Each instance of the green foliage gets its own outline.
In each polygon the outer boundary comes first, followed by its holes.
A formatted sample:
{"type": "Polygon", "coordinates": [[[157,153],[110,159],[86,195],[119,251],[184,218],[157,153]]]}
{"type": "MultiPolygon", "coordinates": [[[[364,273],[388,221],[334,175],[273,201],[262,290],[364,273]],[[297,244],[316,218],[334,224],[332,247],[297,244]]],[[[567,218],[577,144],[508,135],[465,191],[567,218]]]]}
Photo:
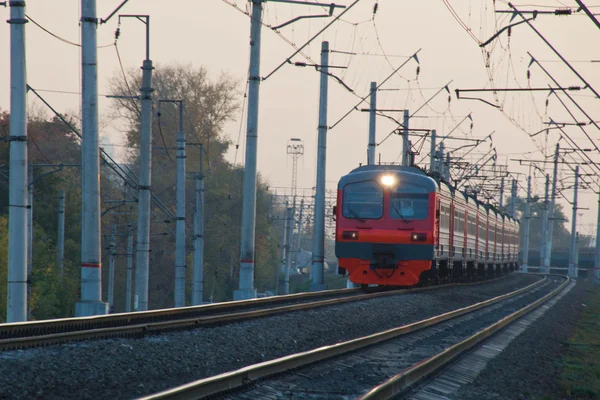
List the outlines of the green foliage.
{"type": "MultiPolygon", "coordinates": [[[[188,142],[187,151],[187,162],[188,180],[186,186],[186,207],[188,263],[186,301],[190,300],[192,276],[193,228],[195,184],[192,176],[202,168],[205,180],[204,253],[204,301],[216,301],[231,300],[238,281],[240,249],[243,169],[232,165],[224,159],[231,143],[223,134],[225,123],[234,119],[241,97],[236,84],[227,74],[212,80],[205,69],[178,65],[158,65],[153,76],[156,99],[184,99],[183,129],[188,142]]],[[[154,150],[152,162],[152,189],[175,214],[176,192],[176,169],[175,156],[176,134],[179,128],[179,112],[175,105],[162,102],[160,121],[155,117],[152,128],[153,144],[164,148],[154,150]]],[[[174,224],[153,223],[153,233],[165,232],[170,234],[151,237],[150,308],[173,307],[174,285],[175,237],[169,233],[169,227],[174,230],[174,224]]],[[[259,176],[257,192],[255,285],[260,292],[272,288],[277,261],[277,242],[271,239],[272,224],[269,218],[270,196],[265,182],[259,176]]],[[[122,99],[115,99],[113,105],[113,115],[125,119],[129,126],[128,143],[131,148],[129,163],[137,166],[137,151],[139,140],[139,111],[137,103],[122,99]]],[[[140,87],[141,77],[138,69],[127,71],[127,83],[122,75],[117,75],[110,81],[110,93],[117,95],[131,94],[128,89],[140,87]]],[[[155,209],[157,215],[165,215],[155,209]]]]}
{"type": "Polygon", "coordinates": [[[600,324],[600,292],[596,289],[590,292],[581,316],[577,323],[573,337],[569,339],[567,352],[562,361],[563,367],[561,375],[561,385],[570,398],[583,399],[600,399],[600,332],[598,328],[600,324]]]}

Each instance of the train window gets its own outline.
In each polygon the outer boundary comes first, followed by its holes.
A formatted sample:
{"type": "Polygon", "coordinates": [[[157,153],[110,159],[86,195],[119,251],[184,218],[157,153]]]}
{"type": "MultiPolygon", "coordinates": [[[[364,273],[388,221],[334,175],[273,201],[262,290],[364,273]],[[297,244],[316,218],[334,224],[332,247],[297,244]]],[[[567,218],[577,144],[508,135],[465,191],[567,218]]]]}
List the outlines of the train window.
{"type": "Polygon", "coordinates": [[[383,211],[383,190],[379,184],[373,180],[369,180],[345,185],[343,195],[343,216],[347,218],[356,219],[377,219],[382,217],[383,211]]]}
{"type": "Polygon", "coordinates": [[[428,189],[422,186],[413,184],[401,183],[390,195],[390,216],[395,219],[401,218],[399,219],[421,220],[426,219],[428,215],[428,189]]]}

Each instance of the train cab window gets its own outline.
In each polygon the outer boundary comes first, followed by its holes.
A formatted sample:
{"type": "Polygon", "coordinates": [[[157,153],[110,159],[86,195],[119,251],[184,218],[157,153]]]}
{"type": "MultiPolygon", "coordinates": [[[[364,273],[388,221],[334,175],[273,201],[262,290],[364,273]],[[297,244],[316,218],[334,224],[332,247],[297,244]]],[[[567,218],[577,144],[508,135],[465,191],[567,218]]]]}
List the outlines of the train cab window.
{"type": "Polygon", "coordinates": [[[396,190],[390,193],[390,216],[395,219],[420,220],[426,219],[428,215],[428,190],[424,187],[417,185],[404,183],[397,186],[396,190]]]}
{"type": "Polygon", "coordinates": [[[343,193],[343,216],[352,219],[377,219],[382,217],[383,211],[383,190],[379,184],[372,180],[346,184],[343,193]]]}

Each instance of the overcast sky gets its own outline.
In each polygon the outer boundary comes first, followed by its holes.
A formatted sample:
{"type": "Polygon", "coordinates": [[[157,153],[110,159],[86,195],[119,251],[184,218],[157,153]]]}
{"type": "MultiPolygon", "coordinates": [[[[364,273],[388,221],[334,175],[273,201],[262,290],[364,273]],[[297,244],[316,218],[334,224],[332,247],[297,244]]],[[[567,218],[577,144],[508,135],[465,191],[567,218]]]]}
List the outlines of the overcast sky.
{"type": "MultiPolygon", "coordinates": [[[[490,79],[497,88],[528,87],[529,50],[563,86],[584,85],[525,23],[513,28],[509,39],[506,32],[482,51],[477,41],[484,41],[510,22],[510,14],[496,14],[492,0],[463,0],[379,1],[377,13],[373,16],[374,0],[362,0],[306,49],[306,54],[319,63],[321,40],[328,40],[332,50],[356,54],[331,53],[330,64],[349,68],[332,70],[354,91],[353,95],[334,80],[330,80],[328,126],[337,121],[367,93],[371,81],[380,82],[417,50],[419,65],[413,59],[386,83],[378,94],[378,108],[415,110],[450,81],[451,102],[445,90],[410,120],[410,128],[437,129],[438,136],[447,133],[468,114],[472,113],[473,129],[467,119],[451,136],[484,138],[494,130],[493,143],[499,155],[498,164],[508,163],[510,171],[527,174],[528,169],[510,158],[541,160],[552,151],[560,133],[556,129],[532,139],[525,134],[540,131],[550,119],[559,122],[573,121],[554,95],[543,92],[498,93],[501,111],[480,101],[456,99],[455,88],[491,88],[490,79]]],[[[151,58],[157,66],[176,63],[207,67],[213,79],[225,71],[239,82],[240,95],[244,91],[249,59],[249,17],[222,0],[183,0],[166,2],[157,0],[130,0],[120,13],[151,15],[151,58]]],[[[299,163],[298,187],[309,188],[315,186],[315,171],[319,84],[319,74],[313,69],[286,65],[260,84],[259,171],[275,187],[291,186],[291,161],[286,154],[286,142],[293,137],[303,139],[306,153],[299,163]]],[[[80,92],[80,48],[60,41],[30,22],[27,26],[28,84],[37,89],[80,92]]],[[[591,85],[600,90],[599,63],[588,62],[600,59],[600,31],[582,12],[572,16],[539,15],[533,24],[591,85]]],[[[327,186],[333,188],[340,177],[367,160],[368,114],[355,111],[328,132],[327,186]]],[[[27,15],[55,35],[79,43],[79,0],[28,1],[27,15]]],[[[118,45],[125,68],[140,67],[144,55],[144,26],[135,20],[124,20],[118,45]]],[[[266,76],[295,50],[273,31],[264,26],[262,38],[261,76],[266,76]]],[[[277,25],[297,16],[323,14],[323,8],[267,2],[265,6],[264,24],[277,25]]],[[[332,19],[304,19],[280,30],[283,36],[300,46],[332,19]]],[[[0,109],[9,109],[9,25],[4,23],[0,52],[0,109]]],[[[120,72],[114,45],[99,49],[99,91],[106,94],[108,78],[120,72]]],[[[61,112],[79,113],[80,97],[76,94],[41,92],[61,112]]],[[[582,233],[588,233],[596,218],[597,196],[587,189],[581,197],[582,214],[582,233]]],[[[119,126],[107,119],[109,100],[100,98],[102,135],[108,136],[117,144],[123,144],[124,136],[119,126]]],[[[400,161],[401,139],[393,135],[376,149],[383,162],[400,161]]],[[[595,120],[600,120],[597,100],[590,91],[580,91],[573,96],[595,120]]],[[[523,10],[552,10],[558,7],[577,7],[574,1],[540,1],[516,6],[523,10]]],[[[117,23],[115,18],[98,29],[98,45],[112,44],[117,23]]],[[[555,86],[536,65],[531,66],[531,87],[555,86]]],[[[377,119],[377,142],[381,141],[396,127],[392,121],[382,117],[377,119]]],[[[580,128],[571,126],[564,130],[584,148],[593,147],[580,128]]],[[[107,16],[121,1],[98,1],[98,16],[107,16]]],[[[240,124],[239,120],[227,125],[226,134],[237,143],[240,124]]],[[[241,150],[235,159],[234,151],[230,155],[230,161],[243,162],[245,127],[245,117],[242,121],[241,150]]],[[[472,161],[491,148],[487,141],[470,154],[472,161]]],[[[579,121],[586,120],[566,98],[562,97],[579,121]]],[[[594,127],[584,127],[596,144],[599,133],[594,127]]],[[[533,192],[543,192],[543,182],[538,173],[533,192]]],[[[30,109],[42,109],[41,104],[29,95],[30,109]]],[[[495,102],[493,93],[469,94],[495,102]]],[[[495,1],[496,10],[509,9],[505,1],[495,1]]],[[[458,147],[466,142],[448,141],[447,147],[458,147]]],[[[429,145],[427,141],[417,160],[426,155],[429,145]]],[[[562,178],[569,175],[568,166],[562,166],[562,178]]],[[[247,2],[238,0],[237,5],[245,11],[247,2]]],[[[0,11],[7,20],[10,10],[6,8],[0,11]]],[[[600,6],[590,3],[592,10],[600,12],[600,6]]],[[[521,174],[520,185],[525,188],[526,178],[521,174]]],[[[351,0],[341,0],[338,4],[351,5],[351,0]]],[[[565,197],[572,198],[572,191],[564,190],[565,197]]],[[[590,166],[583,166],[585,172],[593,172],[590,166]]],[[[293,61],[307,61],[301,55],[293,61]]],[[[599,161],[598,153],[589,155],[599,161]]],[[[401,113],[387,113],[399,118],[401,113]]],[[[563,140],[560,145],[572,147],[563,140]]]]}

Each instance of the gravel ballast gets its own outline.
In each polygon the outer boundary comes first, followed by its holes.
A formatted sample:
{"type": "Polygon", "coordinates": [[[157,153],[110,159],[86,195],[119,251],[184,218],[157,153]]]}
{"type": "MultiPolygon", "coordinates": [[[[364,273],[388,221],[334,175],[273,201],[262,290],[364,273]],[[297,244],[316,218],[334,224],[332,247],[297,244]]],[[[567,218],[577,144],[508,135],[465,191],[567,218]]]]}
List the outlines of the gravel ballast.
{"type": "Polygon", "coordinates": [[[576,286],[533,324],[511,342],[502,353],[490,361],[480,375],[471,384],[464,386],[450,397],[451,399],[474,400],[502,399],[507,400],[524,400],[569,399],[560,386],[561,361],[567,349],[566,343],[573,334],[576,322],[585,306],[586,299],[593,286],[588,282],[578,282],[576,286]]]}
{"type": "Polygon", "coordinates": [[[205,377],[240,368],[247,365],[367,335],[430,317],[500,295],[528,285],[540,278],[536,276],[513,274],[502,280],[476,286],[449,287],[421,293],[412,293],[291,313],[211,328],[206,328],[147,337],[142,339],[117,339],[85,342],[44,348],[0,353],[0,398],[58,398],[95,399],[132,398],[153,393],[205,377]]]}

